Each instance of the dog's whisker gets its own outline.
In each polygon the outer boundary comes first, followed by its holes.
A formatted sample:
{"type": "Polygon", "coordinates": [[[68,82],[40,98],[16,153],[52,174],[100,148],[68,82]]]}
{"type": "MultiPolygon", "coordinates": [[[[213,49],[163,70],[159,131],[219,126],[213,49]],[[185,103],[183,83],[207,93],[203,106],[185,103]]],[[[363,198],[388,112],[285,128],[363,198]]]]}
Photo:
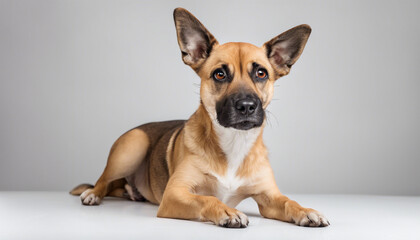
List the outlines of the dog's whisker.
{"type": "Polygon", "coordinates": [[[277,125],[278,126],[279,126],[279,122],[276,116],[275,117],[275,113],[274,115],[271,111],[266,110],[266,112],[270,115],[268,116],[273,116],[276,121],[277,125]]]}
{"type": "Polygon", "coordinates": [[[269,127],[272,127],[271,120],[270,121],[270,117],[268,114],[267,116],[266,120],[267,118],[267,123],[269,127]]]}

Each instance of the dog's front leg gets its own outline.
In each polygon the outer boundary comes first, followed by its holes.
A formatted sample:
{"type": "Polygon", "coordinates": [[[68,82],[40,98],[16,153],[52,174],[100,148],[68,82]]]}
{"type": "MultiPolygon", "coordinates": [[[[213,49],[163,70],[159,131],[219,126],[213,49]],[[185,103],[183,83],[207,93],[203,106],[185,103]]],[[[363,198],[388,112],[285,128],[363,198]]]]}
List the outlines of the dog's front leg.
{"type": "Polygon", "coordinates": [[[198,195],[193,193],[193,184],[198,180],[190,177],[194,175],[191,171],[187,171],[189,174],[174,174],[169,181],[164,193],[157,215],[159,217],[193,220],[210,221],[219,226],[231,228],[243,228],[247,227],[249,222],[247,216],[243,213],[233,208],[229,207],[213,196],[206,196],[198,195]]]}
{"type": "Polygon", "coordinates": [[[280,192],[275,184],[274,177],[268,177],[261,186],[259,193],[253,196],[254,200],[258,203],[259,210],[261,215],[267,218],[275,219],[287,222],[295,223],[297,225],[301,226],[318,227],[322,227],[330,225],[326,217],[321,213],[313,209],[309,208],[305,208],[300,205],[295,201],[291,200],[280,192]]]}
{"type": "Polygon", "coordinates": [[[277,194],[262,193],[254,197],[258,204],[261,215],[267,218],[275,219],[287,222],[291,222],[296,224],[300,226],[321,227],[328,226],[329,224],[328,220],[319,212],[313,209],[309,208],[305,208],[300,205],[295,201],[291,200],[287,197],[278,192],[277,194]]]}
{"type": "Polygon", "coordinates": [[[202,196],[193,194],[185,189],[172,189],[165,193],[157,215],[159,217],[183,219],[192,220],[197,219],[201,221],[210,221],[216,224],[216,225],[231,228],[246,228],[249,222],[247,216],[241,212],[233,208],[227,206],[215,197],[211,196],[202,196]]]}

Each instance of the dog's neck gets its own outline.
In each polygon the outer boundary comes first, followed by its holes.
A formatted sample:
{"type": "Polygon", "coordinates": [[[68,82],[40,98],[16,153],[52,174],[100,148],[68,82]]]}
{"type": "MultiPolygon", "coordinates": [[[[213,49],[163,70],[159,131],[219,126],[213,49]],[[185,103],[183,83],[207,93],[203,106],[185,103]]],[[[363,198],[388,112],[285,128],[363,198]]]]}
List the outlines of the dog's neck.
{"type": "Polygon", "coordinates": [[[220,147],[225,154],[229,169],[235,172],[239,167],[244,160],[250,150],[254,144],[257,138],[261,132],[261,127],[255,128],[248,130],[239,130],[232,128],[227,128],[220,125],[217,121],[212,120],[213,128],[218,138],[218,142],[220,147]]]}

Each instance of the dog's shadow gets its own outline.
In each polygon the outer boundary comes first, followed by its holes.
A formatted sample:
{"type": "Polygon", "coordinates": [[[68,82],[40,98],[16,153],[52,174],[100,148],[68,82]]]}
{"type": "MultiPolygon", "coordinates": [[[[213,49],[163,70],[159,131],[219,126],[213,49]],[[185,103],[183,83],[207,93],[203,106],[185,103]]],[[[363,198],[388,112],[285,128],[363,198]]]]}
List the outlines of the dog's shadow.
{"type": "MultiPolygon", "coordinates": [[[[113,197],[105,197],[101,204],[102,205],[108,206],[113,205],[119,205],[123,204],[122,208],[127,209],[125,208],[131,209],[135,208],[139,208],[144,212],[150,213],[155,217],[158,210],[159,206],[148,201],[133,201],[128,199],[113,197]],[[125,204],[128,202],[130,204],[125,204]]],[[[249,217],[255,217],[264,218],[259,213],[252,211],[247,210],[249,211],[242,211],[243,213],[249,217]]]]}
{"type": "Polygon", "coordinates": [[[261,215],[253,212],[249,212],[245,211],[243,213],[248,216],[251,217],[259,217],[263,218],[261,215]]]}

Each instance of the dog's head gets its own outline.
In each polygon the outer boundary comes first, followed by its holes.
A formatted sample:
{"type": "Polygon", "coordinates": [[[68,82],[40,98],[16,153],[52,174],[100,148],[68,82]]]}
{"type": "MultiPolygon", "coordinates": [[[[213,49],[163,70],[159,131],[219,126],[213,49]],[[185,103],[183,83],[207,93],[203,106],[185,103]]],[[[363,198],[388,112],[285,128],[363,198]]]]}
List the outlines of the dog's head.
{"type": "Polygon", "coordinates": [[[248,43],[232,42],[220,45],[213,35],[201,24],[199,20],[186,10],[178,7],[174,12],[174,17],[179,45],[181,50],[184,63],[190,66],[201,78],[200,96],[202,103],[212,119],[216,121],[223,127],[245,130],[261,126],[265,118],[265,110],[272,98],[275,80],[289,73],[292,65],[297,61],[303,50],[312,29],[307,25],[299,25],[277,36],[265,43],[261,48],[248,43]]]}

